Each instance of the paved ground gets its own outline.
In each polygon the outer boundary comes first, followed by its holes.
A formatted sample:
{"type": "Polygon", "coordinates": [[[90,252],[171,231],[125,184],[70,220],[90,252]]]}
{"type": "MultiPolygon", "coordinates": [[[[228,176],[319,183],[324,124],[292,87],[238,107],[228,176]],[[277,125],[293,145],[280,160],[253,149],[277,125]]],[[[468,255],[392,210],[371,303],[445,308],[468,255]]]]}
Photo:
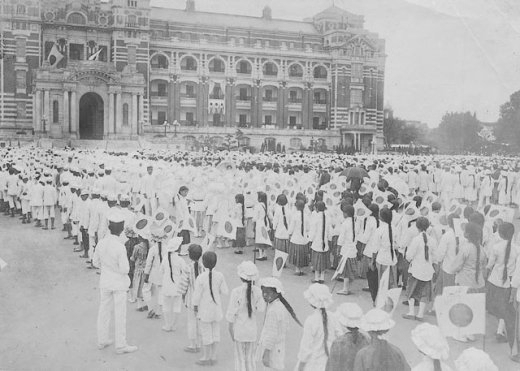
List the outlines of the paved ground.
{"type": "MultiPolygon", "coordinates": [[[[186,329],[181,317],[180,325],[176,333],[165,333],[160,330],[162,324],[161,320],[147,320],[145,314],[135,311],[134,304],[128,304],[127,333],[129,343],[140,346],[137,353],[125,355],[116,355],[112,347],[99,352],[96,345],[96,321],[98,301],[98,275],[85,268],[84,259],[80,259],[77,253],[73,253],[71,241],[64,241],[61,226],[55,231],[47,231],[20,224],[18,220],[2,216],[0,218],[0,255],[9,265],[0,275],[0,370],[198,370],[202,368],[195,365],[198,356],[181,351],[186,344],[186,329]]],[[[390,333],[390,340],[402,349],[412,366],[422,358],[409,339],[410,331],[417,323],[400,319],[406,308],[401,304],[395,314],[397,325],[390,333]]],[[[288,269],[283,277],[288,299],[303,322],[312,310],[303,298],[302,293],[310,282],[310,276],[296,277],[288,269]]],[[[508,345],[496,343],[493,336],[497,321],[488,317],[487,349],[501,371],[518,370],[518,365],[508,360],[508,345]]],[[[239,284],[235,267],[240,261],[253,256],[237,256],[228,249],[220,250],[217,269],[224,273],[231,289],[239,284]]],[[[233,369],[233,352],[226,324],[222,322],[222,342],[219,347],[219,364],[211,369],[228,371],[233,369]]],[[[286,370],[293,370],[302,331],[295,323],[291,322],[288,337],[286,370]]],[[[346,300],[357,301],[366,311],[371,306],[368,294],[360,291],[365,282],[356,281],[355,288],[357,295],[346,298],[335,295],[336,305],[346,300]]],[[[450,364],[467,345],[450,341],[451,355],[450,364]]],[[[272,261],[258,262],[262,275],[270,275],[272,261]]],[[[483,347],[481,338],[470,346],[483,347]]]]}

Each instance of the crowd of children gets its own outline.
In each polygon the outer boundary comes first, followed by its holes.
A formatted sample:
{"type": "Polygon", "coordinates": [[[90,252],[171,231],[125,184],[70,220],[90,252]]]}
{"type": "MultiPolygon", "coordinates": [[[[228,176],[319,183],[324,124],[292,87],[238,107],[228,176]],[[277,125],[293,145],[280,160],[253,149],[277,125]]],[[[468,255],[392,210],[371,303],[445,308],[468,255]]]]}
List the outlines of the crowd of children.
{"type": "MultiPolygon", "coordinates": [[[[471,293],[486,293],[486,310],[498,319],[497,341],[510,343],[514,361],[520,362],[517,348],[520,293],[520,250],[515,237],[515,206],[520,203],[520,183],[516,160],[503,159],[479,165],[477,159],[369,157],[364,159],[333,155],[288,155],[282,158],[177,154],[157,157],[148,152],[129,155],[69,151],[65,152],[33,150],[37,153],[19,150],[6,150],[0,173],[0,198],[4,214],[44,229],[54,229],[57,212],[66,235],[93,271],[92,257],[98,242],[107,235],[107,212],[116,207],[124,214],[127,256],[130,264],[130,287],[128,300],[151,319],[163,318],[163,331],[175,331],[178,315],[185,308],[187,313],[188,353],[202,353],[198,365],[214,365],[217,361],[217,345],[220,341],[220,322],[225,318],[234,344],[235,370],[255,370],[258,360],[268,369],[283,370],[285,366],[285,339],[290,315],[303,330],[298,358],[298,370],[405,370],[410,368],[400,351],[380,337],[395,324],[386,313],[376,308],[363,315],[359,307],[349,302],[339,306],[335,314],[328,310],[333,301],[325,280],[328,271],[344,282],[340,295],[354,295],[353,280],[364,280],[375,306],[383,274],[388,274],[388,288],[403,287],[409,311],[402,317],[424,323],[436,296],[441,295],[445,286],[466,286],[471,293]],[[304,295],[315,311],[302,325],[286,300],[281,281],[271,277],[259,280],[256,262],[266,261],[270,248],[288,254],[286,265],[299,277],[313,271],[313,283],[304,295]],[[218,249],[232,246],[236,254],[253,253],[253,261],[245,261],[236,268],[242,284],[230,293],[223,274],[216,269],[218,249]],[[265,313],[262,329],[256,326],[260,313],[265,313]],[[222,303],[227,295],[230,302],[225,312],[222,303]],[[192,238],[205,237],[200,244],[193,243],[192,238]],[[358,170],[349,174],[344,167],[358,170]]],[[[424,364],[435,363],[435,369],[450,369],[439,363],[447,358],[447,351],[429,352],[423,349],[434,339],[445,345],[437,327],[421,323],[411,337],[425,357],[424,364]]],[[[456,338],[464,342],[473,340],[471,335],[456,338]]]]}

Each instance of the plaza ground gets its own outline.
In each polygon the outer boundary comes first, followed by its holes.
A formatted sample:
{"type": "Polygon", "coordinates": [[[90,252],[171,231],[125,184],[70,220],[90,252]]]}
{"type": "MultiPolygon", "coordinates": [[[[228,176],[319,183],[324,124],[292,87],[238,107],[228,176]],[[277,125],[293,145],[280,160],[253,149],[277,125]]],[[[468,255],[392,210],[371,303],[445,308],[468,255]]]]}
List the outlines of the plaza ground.
{"type": "MultiPolygon", "coordinates": [[[[185,313],[181,314],[177,331],[172,333],[161,332],[162,320],[146,320],[146,313],[137,312],[134,304],[128,304],[127,317],[127,336],[129,344],[140,346],[137,353],[116,356],[113,346],[99,352],[96,341],[96,323],[99,298],[98,287],[99,276],[92,270],[86,269],[86,264],[73,249],[72,242],[64,239],[60,224],[54,232],[21,224],[17,219],[1,215],[0,220],[0,257],[10,265],[0,273],[0,370],[198,370],[207,369],[227,371],[233,370],[233,350],[226,323],[222,321],[222,341],[218,349],[218,364],[211,368],[195,366],[198,355],[185,353],[182,348],[187,345],[185,318],[185,313]]],[[[390,333],[390,341],[399,346],[412,366],[421,361],[421,356],[410,339],[410,332],[419,322],[403,320],[401,316],[408,308],[400,304],[395,314],[396,326],[390,333]]],[[[301,295],[310,282],[311,274],[301,277],[294,276],[292,269],[286,269],[282,278],[287,298],[302,321],[313,311],[301,295]]],[[[486,349],[501,371],[518,370],[518,365],[509,360],[509,349],[507,344],[498,344],[495,339],[496,320],[488,316],[487,326],[486,349]]],[[[239,284],[235,266],[243,260],[252,259],[251,250],[242,256],[233,254],[231,249],[221,249],[216,269],[224,273],[230,290],[239,284]]],[[[287,338],[286,370],[294,370],[302,330],[291,320],[287,338]]],[[[365,311],[371,308],[371,301],[368,293],[360,291],[367,283],[363,280],[356,280],[354,287],[355,295],[347,297],[334,295],[335,305],[345,301],[357,301],[365,311]]],[[[451,356],[448,363],[453,367],[453,361],[465,347],[473,346],[479,348],[483,346],[482,337],[477,337],[477,341],[470,344],[463,344],[450,340],[451,356]]],[[[272,255],[270,261],[257,263],[262,276],[270,275],[272,264],[272,255]]],[[[258,320],[260,326],[263,318],[261,314],[258,320]]],[[[435,323],[434,317],[429,317],[429,321],[435,323]]]]}

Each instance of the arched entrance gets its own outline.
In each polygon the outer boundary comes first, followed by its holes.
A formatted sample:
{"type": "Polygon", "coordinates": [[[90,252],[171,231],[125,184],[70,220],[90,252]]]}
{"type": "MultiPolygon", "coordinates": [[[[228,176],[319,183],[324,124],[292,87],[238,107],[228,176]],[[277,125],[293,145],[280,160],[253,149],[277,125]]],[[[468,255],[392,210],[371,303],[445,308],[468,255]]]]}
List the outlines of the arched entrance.
{"type": "Polygon", "coordinates": [[[80,139],[103,139],[104,133],[104,106],[103,99],[98,94],[91,92],[82,95],[79,104],[80,108],[79,113],[79,129],[80,139]]]}

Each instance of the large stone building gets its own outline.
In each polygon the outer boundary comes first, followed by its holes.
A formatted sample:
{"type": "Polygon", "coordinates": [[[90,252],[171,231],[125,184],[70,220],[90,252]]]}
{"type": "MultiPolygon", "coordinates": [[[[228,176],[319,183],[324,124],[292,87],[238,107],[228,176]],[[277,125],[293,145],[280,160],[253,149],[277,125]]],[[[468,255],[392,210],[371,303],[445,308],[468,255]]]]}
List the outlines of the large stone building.
{"type": "Polygon", "coordinates": [[[1,18],[2,42],[0,120],[0,132],[34,128],[35,134],[55,138],[92,139],[133,139],[140,135],[152,137],[169,130],[191,147],[204,137],[217,144],[238,127],[244,133],[243,144],[258,147],[264,142],[270,150],[280,143],[288,149],[325,145],[329,148],[340,145],[367,152],[383,145],[383,118],[385,51],[384,41],[363,28],[364,18],[333,6],[305,21],[274,19],[268,6],[259,17],[200,12],[195,9],[195,1],[187,0],[185,9],[152,8],[148,0],[4,0],[1,18]],[[164,123],[175,124],[170,130],[164,123]]]}

